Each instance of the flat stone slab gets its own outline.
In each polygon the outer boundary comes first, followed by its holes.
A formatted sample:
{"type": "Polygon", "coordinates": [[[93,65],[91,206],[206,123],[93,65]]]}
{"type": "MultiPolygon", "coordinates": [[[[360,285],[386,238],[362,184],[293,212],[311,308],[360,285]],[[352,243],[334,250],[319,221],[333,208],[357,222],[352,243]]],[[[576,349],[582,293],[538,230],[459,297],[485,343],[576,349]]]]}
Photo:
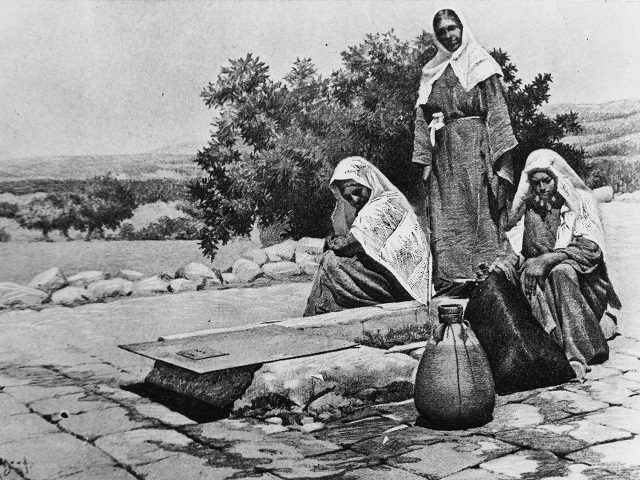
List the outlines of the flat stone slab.
{"type": "Polygon", "coordinates": [[[530,404],[539,407],[547,421],[564,418],[569,415],[563,415],[553,411],[560,411],[571,415],[575,414],[588,413],[606,408],[610,405],[604,402],[595,400],[587,395],[582,393],[563,390],[555,390],[551,391],[545,391],[538,394],[525,400],[524,403],[530,404]]]}
{"type": "Polygon", "coordinates": [[[29,413],[29,411],[25,405],[12,397],[4,393],[0,393],[0,418],[7,416],[26,413],[29,413]]]}
{"type": "Polygon", "coordinates": [[[378,466],[353,470],[346,473],[343,478],[346,480],[424,480],[424,477],[416,475],[406,470],[385,465],[380,465],[378,466]]]}
{"type": "Polygon", "coordinates": [[[98,449],[67,434],[57,433],[52,433],[20,441],[0,445],[0,458],[6,459],[10,461],[21,462],[26,461],[26,465],[22,463],[17,464],[17,469],[27,478],[35,480],[56,480],[64,476],[84,471],[101,466],[113,466],[113,462],[108,456],[98,449]]]}
{"type": "Polygon", "coordinates": [[[77,414],[89,411],[98,410],[113,407],[118,405],[96,396],[88,396],[84,393],[75,393],[56,397],[48,398],[36,401],[30,404],[30,408],[42,415],[50,415],[62,412],[69,414],[77,414]]]}
{"type": "Polygon", "coordinates": [[[316,438],[329,441],[342,446],[349,446],[370,438],[378,437],[388,430],[401,426],[401,423],[382,417],[374,417],[343,424],[333,424],[330,428],[315,434],[316,438]]]}
{"type": "Polygon", "coordinates": [[[186,447],[192,444],[192,440],[180,433],[173,430],[143,428],[134,430],[107,435],[97,439],[95,443],[101,449],[113,457],[119,462],[126,465],[132,465],[143,464],[161,460],[179,454],[170,448],[186,447]]]}
{"type": "Polygon", "coordinates": [[[31,385],[25,385],[23,386],[18,386],[5,388],[4,392],[17,399],[25,403],[29,404],[38,400],[71,394],[84,393],[84,391],[79,386],[56,386],[46,387],[31,385]]]}
{"type": "Polygon", "coordinates": [[[0,444],[14,442],[32,438],[36,438],[45,434],[59,432],[56,427],[35,414],[28,413],[26,414],[12,415],[0,419],[1,425],[0,444]]]}
{"type": "Polygon", "coordinates": [[[563,461],[550,452],[526,450],[481,463],[480,467],[492,473],[497,474],[504,475],[510,478],[546,478],[556,476],[561,476],[568,468],[568,462],[563,461]]]}
{"type": "Polygon", "coordinates": [[[445,441],[414,450],[406,454],[388,460],[389,464],[429,478],[442,478],[494,458],[503,456],[515,450],[514,446],[488,437],[478,436],[471,436],[456,439],[452,438],[445,441]]]}
{"type": "Polygon", "coordinates": [[[94,480],[98,479],[103,480],[135,480],[135,477],[122,468],[118,467],[110,467],[107,466],[103,467],[92,468],[63,478],[66,480],[94,480]]]}
{"type": "Polygon", "coordinates": [[[588,421],[610,426],[636,434],[640,434],[640,416],[636,410],[620,407],[611,407],[601,413],[588,415],[584,418],[588,421]]]}
{"type": "Polygon", "coordinates": [[[152,426],[152,422],[148,420],[134,420],[124,408],[118,407],[114,407],[103,410],[91,411],[77,415],[73,415],[60,421],[59,425],[65,429],[77,435],[86,439],[91,439],[113,433],[152,426]]]}
{"type": "Polygon", "coordinates": [[[574,461],[600,467],[620,475],[624,478],[640,478],[640,450],[640,437],[636,437],[631,439],[599,445],[570,454],[568,458],[574,461]]]}
{"type": "Polygon", "coordinates": [[[544,422],[545,420],[538,407],[532,405],[515,403],[498,406],[494,409],[493,420],[485,425],[476,429],[477,432],[491,434],[498,432],[503,431],[536,426],[544,422]]]}

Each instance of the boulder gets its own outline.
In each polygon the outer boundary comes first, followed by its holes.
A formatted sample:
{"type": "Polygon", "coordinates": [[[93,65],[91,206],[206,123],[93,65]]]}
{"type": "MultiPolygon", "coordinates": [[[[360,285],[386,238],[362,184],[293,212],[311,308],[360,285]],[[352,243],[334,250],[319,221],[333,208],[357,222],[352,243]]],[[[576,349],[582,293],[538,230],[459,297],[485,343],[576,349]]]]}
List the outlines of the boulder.
{"type": "Polygon", "coordinates": [[[295,249],[296,255],[299,251],[313,255],[320,255],[323,253],[325,245],[325,239],[321,238],[303,237],[297,243],[295,249]]]}
{"type": "Polygon", "coordinates": [[[218,275],[212,269],[201,263],[191,262],[179,268],[175,273],[174,278],[178,279],[179,278],[197,281],[200,281],[204,278],[218,278],[218,275]]]}
{"type": "Polygon", "coordinates": [[[135,294],[140,295],[146,295],[158,293],[166,293],[168,290],[169,282],[161,277],[161,275],[155,275],[135,283],[133,287],[135,294]]]}
{"type": "Polygon", "coordinates": [[[259,248],[248,248],[241,253],[240,257],[246,259],[250,260],[257,265],[261,267],[270,260],[269,259],[265,251],[259,248]]]}
{"type": "Polygon", "coordinates": [[[604,186],[591,190],[596,199],[600,203],[607,203],[613,200],[614,196],[614,189],[610,186],[604,186]]]}
{"type": "Polygon", "coordinates": [[[263,249],[267,255],[270,262],[293,261],[295,256],[295,252],[296,246],[298,242],[291,239],[289,239],[282,242],[263,249]]]}
{"type": "Polygon", "coordinates": [[[240,282],[244,283],[248,283],[253,281],[257,278],[263,275],[263,271],[260,266],[248,259],[240,258],[233,264],[232,272],[240,282]]]}
{"type": "Polygon", "coordinates": [[[21,285],[11,282],[0,282],[0,309],[11,308],[30,308],[38,306],[45,302],[49,295],[41,290],[21,285]]]}
{"type": "Polygon", "coordinates": [[[229,272],[223,272],[222,275],[223,283],[227,284],[240,283],[240,281],[238,277],[234,274],[229,272]]]}
{"type": "Polygon", "coordinates": [[[67,280],[64,274],[59,267],[54,267],[39,274],[31,280],[27,286],[36,289],[43,291],[47,293],[51,293],[62,288],[68,284],[67,280]]]}
{"type": "Polygon", "coordinates": [[[70,286],[54,292],[51,298],[51,302],[58,305],[68,306],[70,307],[95,301],[95,298],[87,288],[83,287],[78,287],[70,286]]]}
{"type": "Polygon", "coordinates": [[[314,255],[301,251],[296,251],[295,256],[296,263],[300,266],[303,272],[308,275],[314,275],[318,268],[320,263],[321,255],[314,255]]]}
{"type": "Polygon", "coordinates": [[[300,406],[307,404],[312,397],[323,391],[331,389],[336,396],[347,398],[358,398],[364,390],[382,390],[386,388],[395,388],[399,385],[405,385],[410,395],[414,372],[419,362],[407,355],[398,353],[386,354],[379,349],[367,347],[359,347],[304,357],[263,364],[255,374],[251,384],[242,397],[234,404],[234,409],[240,409],[248,405],[257,404],[260,400],[272,395],[284,397],[300,406]]]}
{"type": "Polygon", "coordinates": [[[120,278],[112,278],[114,279],[102,280],[92,283],[86,287],[90,294],[97,300],[103,300],[110,297],[127,296],[132,294],[133,290],[133,282],[120,278]]]}
{"type": "Polygon", "coordinates": [[[130,270],[124,269],[126,270],[122,270],[118,273],[118,277],[134,282],[139,281],[145,278],[145,274],[141,272],[130,270]]]}
{"type": "Polygon", "coordinates": [[[300,275],[302,272],[301,266],[293,262],[287,261],[279,261],[274,263],[268,263],[263,266],[263,270],[266,275],[273,278],[280,278],[290,276],[300,275]]]}
{"type": "Polygon", "coordinates": [[[94,282],[107,279],[107,275],[101,271],[83,271],[71,276],[67,278],[69,286],[78,287],[83,287],[88,285],[94,282]]]}
{"type": "Polygon", "coordinates": [[[176,278],[170,282],[167,288],[169,292],[176,293],[192,291],[197,291],[199,286],[198,282],[184,278],[176,278]]]}

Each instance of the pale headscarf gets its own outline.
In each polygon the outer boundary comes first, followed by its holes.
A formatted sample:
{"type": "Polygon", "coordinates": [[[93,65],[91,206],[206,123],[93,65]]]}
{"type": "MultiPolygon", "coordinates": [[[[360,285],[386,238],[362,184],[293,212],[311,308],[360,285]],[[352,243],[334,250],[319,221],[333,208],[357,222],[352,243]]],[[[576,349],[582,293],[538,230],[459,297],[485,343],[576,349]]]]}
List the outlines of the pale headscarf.
{"type": "Polygon", "coordinates": [[[591,191],[575,172],[560,155],[550,149],[540,149],[533,152],[528,156],[512,206],[509,216],[509,225],[517,225],[507,234],[516,252],[521,250],[524,227],[523,217],[526,209],[527,200],[535,195],[530,183],[530,175],[537,172],[544,172],[551,176],[555,179],[558,193],[563,197],[565,202],[561,209],[562,220],[556,236],[555,248],[564,248],[576,237],[580,236],[596,243],[604,254],[605,248],[605,239],[604,230],[599,216],[597,202],[591,191]]]}
{"type": "Polygon", "coordinates": [[[429,245],[412,207],[402,193],[374,166],[362,157],[348,157],[338,164],[330,181],[330,187],[337,200],[332,219],[336,234],[346,235],[350,231],[370,257],[390,271],[411,296],[425,305],[430,301],[431,287],[431,259],[429,245]],[[357,214],[354,208],[343,199],[335,181],[351,180],[371,189],[370,199],[357,214]]]}
{"type": "Polygon", "coordinates": [[[468,91],[480,82],[496,74],[502,76],[502,70],[498,64],[484,48],[477,43],[466,21],[456,12],[463,26],[461,44],[455,52],[449,52],[437,39],[434,31],[434,42],[438,49],[437,53],[423,68],[416,107],[427,103],[430,94],[434,83],[444,72],[450,64],[462,87],[468,91]]]}

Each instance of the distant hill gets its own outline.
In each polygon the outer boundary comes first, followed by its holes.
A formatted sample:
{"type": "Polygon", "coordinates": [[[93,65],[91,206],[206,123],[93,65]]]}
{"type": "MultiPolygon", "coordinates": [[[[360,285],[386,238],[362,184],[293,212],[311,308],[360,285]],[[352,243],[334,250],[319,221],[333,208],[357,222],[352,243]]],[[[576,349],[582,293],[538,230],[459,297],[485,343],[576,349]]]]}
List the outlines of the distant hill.
{"type": "Polygon", "coordinates": [[[32,157],[9,159],[0,159],[0,181],[12,181],[30,179],[41,179],[45,178],[57,180],[68,179],[84,179],[109,173],[120,178],[140,179],[153,178],[179,178],[198,176],[199,168],[193,161],[197,149],[188,154],[177,154],[156,152],[128,155],[98,155],[39,157],[32,157]]]}
{"type": "Polygon", "coordinates": [[[562,104],[546,106],[543,111],[551,116],[571,110],[579,114],[578,119],[584,130],[581,134],[564,138],[563,142],[585,149],[587,156],[594,160],[618,158],[633,161],[640,161],[640,99],[624,100],[598,104],[562,104]]]}

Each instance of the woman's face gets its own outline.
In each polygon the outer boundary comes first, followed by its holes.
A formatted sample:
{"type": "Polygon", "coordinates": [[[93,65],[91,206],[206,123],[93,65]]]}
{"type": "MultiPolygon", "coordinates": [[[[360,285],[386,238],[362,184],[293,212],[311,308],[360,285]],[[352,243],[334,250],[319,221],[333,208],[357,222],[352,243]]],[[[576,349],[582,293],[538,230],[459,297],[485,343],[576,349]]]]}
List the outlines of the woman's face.
{"type": "Polygon", "coordinates": [[[550,201],[552,197],[557,191],[557,187],[555,179],[552,176],[545,172],[535,172],[529,176],[530,183],[535,193],[543,200],[550,201]]]}
{"type": "Polygon", "coordinates": [[[441,18],[436,27],[435,32],[438,41],[450,52],[454,52],[460,47],[462,40],[462,30],[458,23],[454,19],[446,17],[441,18]]]}
{"type": "Polygon", "coordinates": [[[338,183],[338,188],[342,197],[354,208],[358,211],[368,202],[371,194],[371,189],[356,182],[351,180],[348,180],[343,183],[338,183]]]}

